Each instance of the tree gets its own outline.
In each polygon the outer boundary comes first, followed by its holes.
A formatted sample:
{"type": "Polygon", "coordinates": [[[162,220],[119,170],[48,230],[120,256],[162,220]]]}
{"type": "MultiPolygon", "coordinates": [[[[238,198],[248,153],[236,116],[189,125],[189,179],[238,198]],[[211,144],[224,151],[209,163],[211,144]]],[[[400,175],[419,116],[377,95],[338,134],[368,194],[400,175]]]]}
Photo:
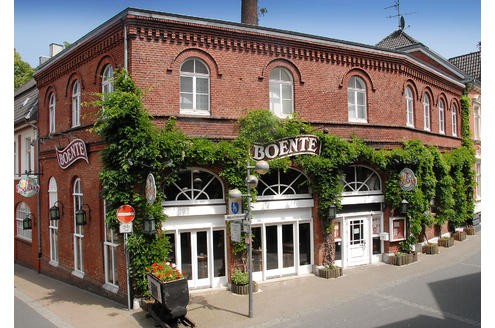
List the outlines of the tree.
{"type": "Polygon", "coordinates": [[[30,66],[27,62],[23,61],[20,54],[14,48],[14,88],[15,90],[30,80],[33,76],[35,69],[30,66]]]}

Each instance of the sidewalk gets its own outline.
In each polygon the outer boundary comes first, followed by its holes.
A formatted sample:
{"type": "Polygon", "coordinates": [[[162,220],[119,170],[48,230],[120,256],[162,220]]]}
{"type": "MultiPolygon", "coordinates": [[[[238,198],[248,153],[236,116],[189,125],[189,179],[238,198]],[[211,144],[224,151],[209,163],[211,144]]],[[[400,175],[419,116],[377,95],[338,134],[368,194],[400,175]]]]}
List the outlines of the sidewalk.
{"type": "MultiPolygon", "coordinates": [[[[426,255],[420,254],[418,262],[405,266],[398,267],[381,263],[372,265],[344,270],[344,276],[337,279],[324,279],[311,275],[294,278],[274,280],[260,284],[260,291],[254,294],[253,303],[253,318],[248,318],[248,296],[237,295],[223,289],[198,292],[192,291],[187,315],[199,328],[217,327],[267,327],[274,323],[297,319],[299,313],[316,311],[320,308],[338,305],[373,291],[419,275],[438,270],[456,261],[461,261],[479,252],[481,237],[479,233],[461,242],[456,241],[454,247],[448,248],[440,247],[440,255],[426,255]]],[[[155,327],[155,322],[141,309],[127,311],[128,307],[43,275],[19,265],[15,265],[15,296],[21,299],[59,327],[94,327],[95,325],[108,328],[115,327],[155,327]]]]}

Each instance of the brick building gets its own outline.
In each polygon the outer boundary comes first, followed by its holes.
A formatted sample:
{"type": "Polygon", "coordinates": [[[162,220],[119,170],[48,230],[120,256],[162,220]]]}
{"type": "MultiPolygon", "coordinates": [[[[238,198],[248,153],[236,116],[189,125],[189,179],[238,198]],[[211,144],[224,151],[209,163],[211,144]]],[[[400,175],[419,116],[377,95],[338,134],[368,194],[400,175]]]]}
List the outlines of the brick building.
{"type": "MultiPolygon", "coordinates": [[[[121,238],[104,224],[105,204],[99,193],[102,187],[98,175],[102,167],[101,151],[106,145],[90,130],[96,118],[97,108],[80,106],[83,102],[95,99],[95,93],[112,91],[111,79],[116,68],[127,68],[138,87],[148,90],[144,105],[159,125],[174,115],[181,130],[191,136],[205,136],[216,140],[234,138],[238,130],[238,119],[252,109],[268,109],[280,117],[287,117],[294,113],[315,127],[345,138],[356,135],[377,148],[399,147],[404,140],[417,139],[446,151],[461,146],[460,98],[465,88],[465,74],[440,56],[419,43],[408,49],[391,49],[383,44],[374,46],[244,24],[128,8],[107,21],[40,66],[35,75],[39,95],[40,171],[40,245],[34,239],[31,246],[40,248],[39,271],[120,300],[126,299],[125,262],[121,238]],[[76,225],[76,212],[82,210],[88,215],[86,225],[76,225]],[[59,220],[50,220],[49,209],[57,204],[61,211],[59,220]]],[[[168,218],[163,227],[174,243],[175,262],[189,273],[190,288],[210,288],[227,284],[229,273],[225,263],[230,260],[224,216],[227,212],[226,193],[229,187],[210,167],[190,167],[183,172],[192,182],[197,175],[211,182],[214,190],[205,202],[180,200],[179,192],[195,189],[186,183],[165,191],[168,197],[163,206],[168,218]]],[[[256,237],[254,279],[260,281],[287,275],[299,275],[312,272],[313,266],[321,264],[321,223],[316,206],[317,196],[308,187],[289,195],[279,192],[258,199],[254,206],[253,232],[256,237]]],[[[357,187],[342,194],[343,211],[337,215],[338,264],[344,267],[379,262],[405,235],[404,218],[392,217],[384,205],[383,187],[386,177],[369,166],[355,165],[348,168],[347,183],[368,188],[368,193],[357,187]]],[[[288,185],[299,179],[310,179],[295,167],[286,173],[272,172],[265,185],[288,185]]],[[[409,37],[402,31],[397,31],[386,39],[409,37]]]]}

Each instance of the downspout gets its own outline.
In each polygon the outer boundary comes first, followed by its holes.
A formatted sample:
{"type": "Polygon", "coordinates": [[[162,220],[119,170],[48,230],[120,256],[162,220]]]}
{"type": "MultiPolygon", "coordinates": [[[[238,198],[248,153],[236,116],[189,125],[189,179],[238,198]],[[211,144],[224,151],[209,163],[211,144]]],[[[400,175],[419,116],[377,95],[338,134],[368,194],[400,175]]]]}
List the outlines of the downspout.
{"type": "MultiPolygon", "coordinates": [[[[37,227],[38,249],[38,257],[37,272],[41,274],[41,260],[42,256],[41,235],[41,200],[40,193],[41,195],[41,190],[39,190],[37,196],[37,227]]],[[[38,127],[36,127],[36,162],[37,167],[36,169],[38,174],[38,180],[40,180],[41,173],[40,170],[40,164],[39,153],[40,155],[39,146],[40,146],[39,131],[38,127]]]]}
{"type": "Polygon", "coordinates": [[[125,21],[124,22],[124,66],[125,70],[128,70],[128,51],[127,34],[127,29],[125,21]]]}

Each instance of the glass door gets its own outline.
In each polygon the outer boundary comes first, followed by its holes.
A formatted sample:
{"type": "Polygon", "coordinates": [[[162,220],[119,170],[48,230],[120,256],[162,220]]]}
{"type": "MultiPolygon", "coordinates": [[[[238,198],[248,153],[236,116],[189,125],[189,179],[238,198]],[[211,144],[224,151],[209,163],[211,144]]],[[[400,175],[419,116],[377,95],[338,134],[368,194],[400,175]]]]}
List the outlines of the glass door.
{"type": "Polygon", "coordinates": [[[282,224],[266,226],[265,229],[265,243],[266,265],[266,277],[273,277],[291,274],[295,273],[295,237],[294,224],[282,224]]]}
{"type": "MultiPolygon", "coordinates": [[[[211,253],[208,246],[210,237],[208,231],[194,231],[190,232],[180,232],[180,241],[178,253],[180,254],[179,259],[177,264],[180,266],[181,270],[185,271],[185,276],[188,280],[189,286],[193,288],[198,287],[205,287],[210,286],[210,267],[211,267],[209,259],[211,253]]],[[[215,263],[215,268],[217,268],[223,264],[215,263]]],[[[215,272],[216,275],[219,272],[215,272]]]]}
{"type": "Polygon", "coordinates": [[[350,266],[356,265],[365,264],[369,263],[369,256],[370,258],[368,241],[369,237],[369,220],[366,218],[352,218],[347,221],[348,234],[349,238],[347,245],[347,265],[350,266]]]}

